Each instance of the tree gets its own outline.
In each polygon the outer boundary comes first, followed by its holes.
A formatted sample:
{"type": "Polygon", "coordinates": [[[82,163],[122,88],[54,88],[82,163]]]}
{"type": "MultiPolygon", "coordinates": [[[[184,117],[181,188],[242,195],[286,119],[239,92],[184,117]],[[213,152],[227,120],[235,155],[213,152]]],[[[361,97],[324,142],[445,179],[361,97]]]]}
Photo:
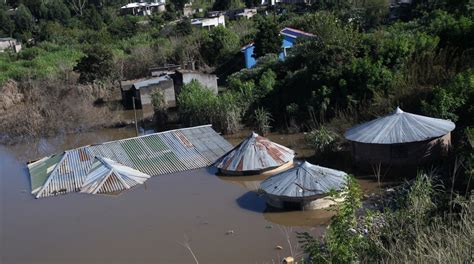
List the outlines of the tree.
{"type": "Polygon", "coordinates": [[[80,73],[79,81],[82,83],[90,83],[94,81],[108,78],[112,75],[114,66],[113,59],[113,55],[111,51],[101,45],[97,44],[85,50],[85,55],[78,63],[74,69],[80,73]]]}
{"type": "Polygon", "coordinates": [[[282,38],[279,33],[279,29],[277,24],[273,21],[267,18],[263,18],[258,24],[257,29],[258,30],[255,38],[255,42],[254,57],[258,58],[268,53],[274,53],[278,54],[281,50],[282,38]]]}
{"type": "Polygon", "coordinates": [[[82,16],[83,14],[83,12],[86,5],[88,1],[86,0],[68,0],[69,5],[70,5],[72,10],[77,14],[75,15],[82,16]]]}
{"type": "Polygon", "coordinates": [[[176,30],[177,33],[183,36],[191,34],[192,30],[192,25],[190,19],[186,19],[182,20],[177,23],[176,30]]]}
{"type": "Polygon", "coordinates": [[[15,25],[13,21],[6,11],[2,10],[0,10],[0,35],[2,31],[3,32],[7,35],[11,37],[15,29],[15,25]]]}
{"type": "Polygon", "coordinates": [[[211,9],[218,11],[225,10],[229,10],[241,8],[245,6],[243,2],[240,0],[216,0],[214,3],[213,8],[211,9]]]}
{"type": "Polygon", "coordinates": [[[169,1],[174,5],[175,8],[182,11],[185,5],[186,4],[190,2],[189,0],[173,0],[169,1]]]}
{"type": "Polygon", "coordinates": [[[48,20],[57,21],[63,23],[61,24],[66,24],[70,18],[71,16],[69,9],[66,5],[62,0],[49,0],[51,1],[44,2],[41,6],[41,17],[48,20]]]}
{"type": "Polygon", "coordinates": [[[209,32],[205,38],[202,48],[203,57],[207,60],[209,64],[214,65],[218,63],[226,60],[235,54],[239,49],[239,37],[232,31],[219,25],[219,26],[214,28],[209,32]]]}
{"type": "Polygon", "coordinates": [[[90,7],[92,8],[87,9],[85,13],[85,17],[84,21],[88,27],[89,26],[92,29],[96,30],[100,30],[103,26],[104,25],[102,16],[100,14],[94,6],[90,7]]]}
{"type": "Polygon", "coordinates": [[[31,34],[34,28],[35,23],[34,18],[29,9],[25,5],[21,4],[20,4],[17,9],[15,13],[14,19],[17,32],[21,33],[22,34],[31,34]]]}

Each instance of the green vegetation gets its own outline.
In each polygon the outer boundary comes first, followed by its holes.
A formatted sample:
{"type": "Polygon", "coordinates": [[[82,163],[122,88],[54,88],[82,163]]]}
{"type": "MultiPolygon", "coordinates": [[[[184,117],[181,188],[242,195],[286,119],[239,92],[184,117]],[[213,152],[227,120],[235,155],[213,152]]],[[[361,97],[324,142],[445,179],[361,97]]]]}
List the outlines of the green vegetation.
{"type": "Polygon", "coordinates": [[[193,80],[192,82],[183,86],[182,90],[178,97],[179,114],[183,123],[189,126],[201,125],[211,123],[217,129],[226,133],[232,133],[237,131],[240,127],[240,121],[242,113],[242,108],[239,104],[239,99],[237,93],[227,92],[218,96],[214,94],[211,90],[204,87],[197,81],[193,80]]]}
{"type": "Polygon", "coordinates": [[[337,214],[330,225],[326,234],[322,240],[317,240],[307,233],[300,233],[299,237],[304,249],[312,263],[350,263],[354,262],[369,263],[460,263],[469,262],[472,258],[472,247],[470,242],[474,236],[473,223],[474,196],[466,198],[458,196],[454,199],[446,199],[447,194],[444,190],[444,186],[433,174],[419,173],[418,177],[412,182],[398,187],[391,199],[381,198],[386,200],[385,211],[366,211],[360,216],[356,213],[361,207],[361,194],[356,182],[350,178],[344,194],[345,200],[337,209],[337,214]],[[447,214],[456,210],[457,214],[447,214]]]}

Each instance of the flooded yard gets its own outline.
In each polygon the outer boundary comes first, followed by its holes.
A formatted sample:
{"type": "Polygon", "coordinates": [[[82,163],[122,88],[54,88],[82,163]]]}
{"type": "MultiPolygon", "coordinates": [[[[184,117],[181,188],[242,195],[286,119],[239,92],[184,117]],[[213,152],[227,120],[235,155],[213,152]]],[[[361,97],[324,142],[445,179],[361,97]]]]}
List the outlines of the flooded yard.
{"type": "MultiPolygon", "coordinates": [[[[202,169],[153,177],[144,184],[117,196],[93,195],[76,193],[41,199],[35,199],[30,193],[30,185],[26,162],[71,148],[134,136],[134,129],[122,128],[43,139],[33,143],[0,148],[0,257],[1,263],[194,263],[193,257],[184,245],[189,245],[200,263],[272,263],[301,250],[297,246],[294,231],[307,231],[317,236],[322,234],[333,213],[327,210],[280,212],[267,208],[264,199],[254,192],[265,176],[237,177],[218,177],[212,169],[202,169]],[[290,237],[292,249],[286,240],[290,237]]],[[[288,146],[294,148],[300,154],[311,155],[311,150],[300,148],[303,137],[300,133],[284,138],[288,146]]],[[[360,180],[364,190],[376,190],[375,180],[360,180]]],[[[278,140],[283,135],[271,134],[270,139],[286,144],[278,140]]],[[[235,145],[240,139],[238,135],[227,139],[235,145]]]]}

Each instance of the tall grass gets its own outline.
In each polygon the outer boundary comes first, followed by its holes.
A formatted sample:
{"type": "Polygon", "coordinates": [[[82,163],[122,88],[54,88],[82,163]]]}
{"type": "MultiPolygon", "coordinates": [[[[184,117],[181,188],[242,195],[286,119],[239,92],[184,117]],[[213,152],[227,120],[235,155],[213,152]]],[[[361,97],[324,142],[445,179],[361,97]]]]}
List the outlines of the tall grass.
{"type": "Polygon", "coordinates": [[[434,171],[427,173],[420,172],[415,180],[397,188],[397,199],[390,201],[383,211],[368,211],[359,216],[356,224],[354,211],[358,210],[357,203],[353,203],[354,193],[349,192],[349,199],[343,202],[339,210],[322,241],[318,241],[307,234],[301,236],[304,248],[310,260],[316,263],[345,263],[349,262],[372,263],[472,263],[473,259],[474,223],[474,194],[467,199],[457,195],[452,200],[434,171]],[[454,207],[452,212],[445,208],[454,207]]]}

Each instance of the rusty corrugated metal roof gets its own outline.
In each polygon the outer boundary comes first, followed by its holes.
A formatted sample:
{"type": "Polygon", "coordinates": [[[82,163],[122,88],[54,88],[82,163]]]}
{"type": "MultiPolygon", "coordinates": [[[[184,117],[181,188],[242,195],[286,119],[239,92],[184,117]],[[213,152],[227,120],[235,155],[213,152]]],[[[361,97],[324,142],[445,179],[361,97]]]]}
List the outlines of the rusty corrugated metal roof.
{"type": "Polygon", "coordinates": [[[219,157],[231,149],[232,145],[212,129],[211,125],[206,125],[157,133],[133,138],[120,140],[68,150],[61,154],[41,159],[28,165],[32,186],[32,192],[37,198],[72,192],[80,191],[96,157],[104,158],[148,175],[153,176],[199,168],[210,165],[219,157]]]}
{"type": "Polygon", "coordinates": [[[345,186],[347,174],[344,172],[311,164],[307,162],[303,162],[296,167],[272,176],[263,181],[260,186],[261,190],[268,194],[281,197],[294,198],[304,198],[327,193],[331,190],[340,190],[345,186]]]}
{"type": "Polygon", "coordinates": [[[225,171],[241,172],[252,171],[260,171],[281,166],[286,163],[293,160],[295,153],[293,150],[273,142],[253,132],[253,133],[228,153],[221,157],[215,164],[216,167],[225,171]]]}

